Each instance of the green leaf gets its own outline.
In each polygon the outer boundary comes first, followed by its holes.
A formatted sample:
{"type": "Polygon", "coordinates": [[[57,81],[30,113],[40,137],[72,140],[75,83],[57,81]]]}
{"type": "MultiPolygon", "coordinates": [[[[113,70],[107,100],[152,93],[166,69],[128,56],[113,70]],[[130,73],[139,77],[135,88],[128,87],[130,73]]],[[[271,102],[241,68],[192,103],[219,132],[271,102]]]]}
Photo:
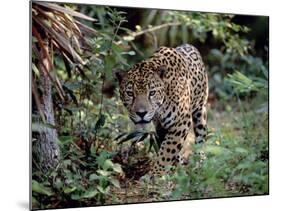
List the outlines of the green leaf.
{"type": "Polygon", "coordinates": [[[72,165],[72,161],[70,159],[67,159],[63,160],[63,164],[66,168],[67,167],[72,165]]]}
{"type": "Polygon", "coordinates": [[[90,151],[92,156],[96,156],[96,148],[93,143],[90,148],[90,151]]]}
{"type": "Polygon", "coordinates": [[[100,48],[100,52],[108,52],[106,51],[110,50],[111,46],[111,41],[109,40],[105,40],[101,46],[100,48]]]}
{"type": "Polygon", "coordinates": [[[109,171],[101,170],[97,170],[97,174],[98,173],[103,176],[107,176],[106,177],[110,175],[110,172],[109,171]]]}
{"type": "Polygon", "coordinates": [[[250,78],[238,71],[236,71],[236,72],[232,74],[228,74],[228,76],[227,81],[235,88],[233,89],[239,93],[247,93],[251,91],[261,91],[261,90],[266,88],[267,86],[267,80],[262,81],[260,80],[255,80],[250,78]]]}
{"type": "Polygon", "coordinates": [[[107,194],[110,188],[111,187],[108,187],[104,188],[100,186],[97,186],[98,191],[104,194],[107,194]]]}
{"type": "Polygon", "coordinates": [[[106,159],[108,159],[110,154],[106,151],[102,151],[98,157],[97,158],[97,162],[100,168],[102,168],[103,165],[106,159]]]}
{"type": "Polygon", "coordinates": [[[112,45],[112,49],[114,52],[114,53],[118,54],[122,54],[123,49],[118,45],[114,43],[112,45]]]}
{"type": "Polygon", "coordinates": [[[81,198],[81,196],[80,195],[75,193],[76,194],[71,194],[71,199],[74,200],[80,200],[81,198]]]}
{"type": "Polygon", "coordinates": [[[43,194],[48,196],[52,196],[53,194],[50,188],[46,187],[35,180],[32,180],[32,191],[38,193],[43,194]]]}
{"type": "Polygon", "coordinates": [[[116,162],[112,168],[113,170],[114,171],[118,173],[122,173],[123,171],[121,165],[117,163],[116,162]]]}
{"type": "Polygon", "coordinates": [[[67,187],[63,189],[63,192],[67,194],[74,192],[77,188],[75,187],[67,187]]]}
{"type": "Polygon", "coordinates": [[[94,131],[98,131],[100,128],[104,126],[106,117],[104,114],[101,114],[101,115],[97,122],[95,126],[94,131]]]}
{"type": "Polygon", "coordinates": [[[95,197],[98,193],[98,191],[96,190],[88,190],[90,191],[86,191],[81,197],[82,198],[91,198],[95,197]]]}
{"type": "Polygon", "coordinates": [[[110,183],[114,185],[115,187],[120,188],[120,184],[118,180],[116,179],[110,179],[110,183]]]}
{"type": "Polygon", "coordinates": [[[103,169],[105,170],[109,170],[107,169],[113,168],[114,164],[111,160],[107,159],[107,161],[106,159],[103,165],[103,169]]]}
{"type": "Polygon", "coordinates": [[[60,136],[59,139],[60,142],[65,144],[68,143],[73,142],[73,137],[71,136],[60,136]]]}
{"type": "Polygon", "coordinates": [[[89,181],[99,180],[100,178],[101,177],[94,173],[89,176],[89,181]]]}
{"type": "Polygon", "coordinates": [[[235,152],[236,152],[240,154],[244,154],[247,155],[248,154],[248,150],[244,148],[238,147],[235,148],[235,152]]]}

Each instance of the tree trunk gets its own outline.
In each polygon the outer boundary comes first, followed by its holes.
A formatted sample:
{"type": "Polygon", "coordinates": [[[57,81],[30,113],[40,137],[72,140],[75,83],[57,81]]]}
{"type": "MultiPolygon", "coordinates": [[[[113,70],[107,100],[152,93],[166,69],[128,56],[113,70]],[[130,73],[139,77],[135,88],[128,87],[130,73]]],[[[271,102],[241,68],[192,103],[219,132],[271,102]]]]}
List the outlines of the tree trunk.
{"type": "MultiPolygon", "coordinates": [[[[34,146],[34,150],[35,154],[34,155],[36,159],[42,172],[44,173],[56,167],[59,161],[59,148],[57,142],[58,137],[56,129],[44,125],[40,128],[39,137],[34,146]]],[[[42,87],[42,98],[40,108],[43,114],[45,118],[45,124],[55,125],[55,121],[53,104],[52,93],[52,83],[50,79],[47,74],[50,70],[50,65],[48,59],[44,57],[43,49],[41,49],[40,53],[44,61],[39,61],[38,66],[40,70],[40,84],[42,87]]],[[[49,53],[49,47],[47,42],[44,43],[45,51],[49,53]]]]}

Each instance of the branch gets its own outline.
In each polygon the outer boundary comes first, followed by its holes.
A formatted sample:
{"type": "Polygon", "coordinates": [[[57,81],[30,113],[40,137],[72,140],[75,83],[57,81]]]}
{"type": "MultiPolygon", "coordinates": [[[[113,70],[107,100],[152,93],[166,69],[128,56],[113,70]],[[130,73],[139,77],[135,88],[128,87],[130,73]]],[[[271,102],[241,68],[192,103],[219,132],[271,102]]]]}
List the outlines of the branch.
{"type": "Polygon", "coordinates": [[[167,23],[160,25],[149,28],[138,32],[134,32],[131,34],[127,36],[122,37],[124,38],[122,39],[131,41],[133,39],[131,38],[132,36],[134,40],[135,37],[142,35],[146,33],[150,33],[152,32],[166,27],[175,26],[181,25],[183,23],[177,22],[169,22],[171,23],[167,23]]]}

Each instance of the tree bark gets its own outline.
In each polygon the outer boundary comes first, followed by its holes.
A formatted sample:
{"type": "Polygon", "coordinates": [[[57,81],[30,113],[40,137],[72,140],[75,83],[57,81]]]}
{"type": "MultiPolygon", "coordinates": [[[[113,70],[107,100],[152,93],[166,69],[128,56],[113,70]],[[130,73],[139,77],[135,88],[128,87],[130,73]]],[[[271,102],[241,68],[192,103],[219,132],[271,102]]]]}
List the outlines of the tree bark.
{"type": "MultiPolygon", "coordinates": [[[[58,137],[56,129],[46,126],[43,125],[40,129],[39,133],[39,137],[34,146],[33,145],[35,154],[34,155],[42,172],[44,173],[55,168],[59,161],[59,148],[57,142],[58,137]]],[[[55,120],[53,104],[52,91],[52,83],[48,75],[47,76],[47,71],[51,71],[50,66],[48,59],[44,56],[43,49],[40,50],[40,55],[43,60],[39,62],[38,66],[40,70],[40,84],[42,87],[42,98],[40,107],[42,107],[37,110],[41,109],[45,118],[45,123],[55,126],[55,120]]],[[[49,53],[49,49],[48,42],[44,43],[45,52],[49,53]]]]}

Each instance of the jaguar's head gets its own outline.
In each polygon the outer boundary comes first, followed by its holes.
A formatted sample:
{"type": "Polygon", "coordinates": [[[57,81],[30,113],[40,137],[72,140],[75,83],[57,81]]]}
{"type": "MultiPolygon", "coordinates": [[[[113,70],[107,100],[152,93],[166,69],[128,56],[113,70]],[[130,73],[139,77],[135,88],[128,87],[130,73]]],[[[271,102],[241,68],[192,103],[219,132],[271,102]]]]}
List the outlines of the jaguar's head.
{"type": "Polygon", "coordinates": [[[163,67],[154,68],[150,65],[146,65],[146,63],[139,63],[127,72],[118,71],[115,74],[119,82],[120,97],[124,105],[128,110],[130,119],[136,124],[142,125],[150,122],[153,118],[158,109],[160,108],[163,103],[165,96],[165,88],[164,84],[163,79],[165,72],[165,68],[163,67]]]}

